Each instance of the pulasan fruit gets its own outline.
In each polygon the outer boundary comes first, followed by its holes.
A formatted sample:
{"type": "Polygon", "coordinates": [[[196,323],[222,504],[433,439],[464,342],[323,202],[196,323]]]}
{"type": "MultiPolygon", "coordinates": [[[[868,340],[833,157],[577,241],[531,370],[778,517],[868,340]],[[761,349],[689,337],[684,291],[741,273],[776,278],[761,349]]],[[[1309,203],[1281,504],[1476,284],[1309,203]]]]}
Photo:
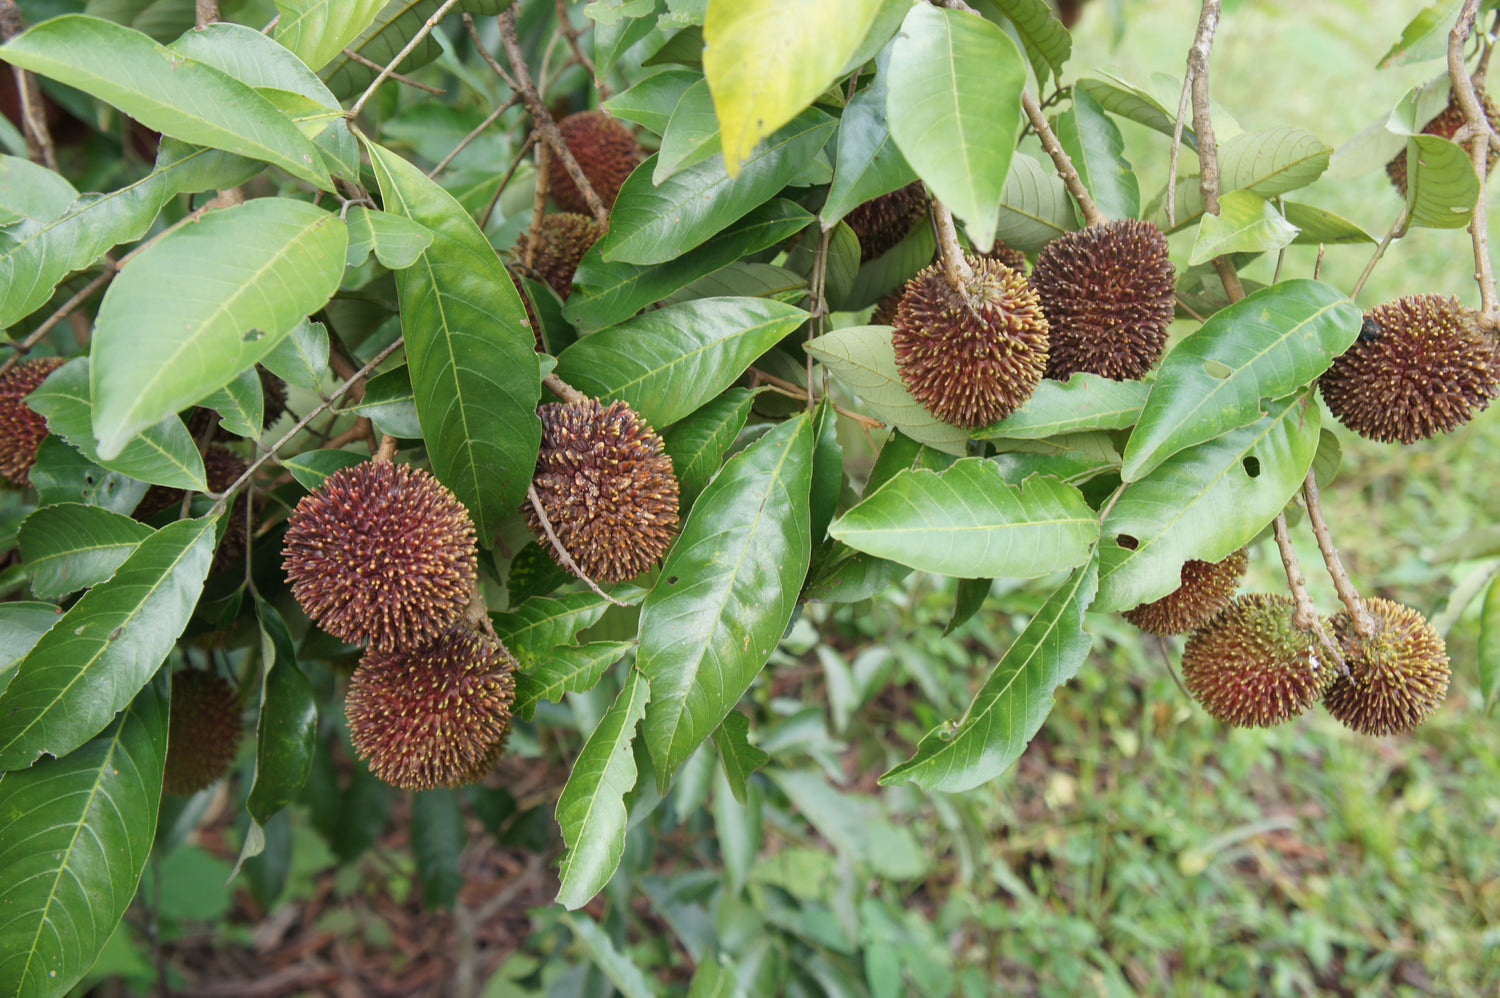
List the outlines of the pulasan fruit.
{"type": "MultiPolygon", "coordinates": [[[[611,208],[624,181],[643,158],[635,137],[626,125],[599,109],[570,114],[557,123],[564,142],[605,207],[611,208]]],[[[590,208],[559,157],[553,156],[549,162],[548,179],[551,196],[559,208],[566,212],[589,214],[590,208]]]]}
{"type": "Polygon", "coordinates": [[[65,363],[65,358],[47,357],[22,361],[0,376],[0,475],[18,485],[28,485],[30,468],[34,465],[39,446],[48,433],[46,421],[26,404],[25,398],[42,384],[50,374],[65,363]]]}
{"type": "MultiPolygon", "coordinates": [[[[535,275],[548,285],[565,301],[571,293],[573,278],[579,263],[586,252],[603,234],[603,229],[594,218],[573,212],[543,215],[532,256],[531,268],[535,275]]],[[[524,262],[530,242],[529,233],[522,233],[514,247],[515,260],[524,262]]]]}
{"type": "Polygon", "coordinates": [[[239,693],[230,682],[215,672],[196,669],[186,669],[173,674],[168,727],[168,746],[163,777],[163,787],[166,792],[181,795],[193,794],[209,786],[226,774],[236,758],[243,733],[241,717],[243,706],[239,693]]]}
{"type": "Polygon", "coordinates": [[[1445,698],[1451,672],[1444,640],[1419,611],[1392,601],[1373,597],[1363,603],[1374,624],[1374,633],[1367,638],[1359,635],[1347,610],[1340,611],[1332,620],[1333,635],[1345,657],[1348,672],[1338,676],[1322,700],[1332,715],[1347,726],[1362,734],[1382,736],[1407,732],[1420,725],[1445,698]]]}
{"type": "Polygon", "coordinates": [[[1228,605],[1248,567],[1247,549],[1241,548],[1219,562],[1188,560],[1180,570],[1180,586],[1171,593],[1155,601],[1140,605],[1124,613],[1125,619],[1142,630],[1159,635],[1184,634],[1201,628],[1228,605]]]}

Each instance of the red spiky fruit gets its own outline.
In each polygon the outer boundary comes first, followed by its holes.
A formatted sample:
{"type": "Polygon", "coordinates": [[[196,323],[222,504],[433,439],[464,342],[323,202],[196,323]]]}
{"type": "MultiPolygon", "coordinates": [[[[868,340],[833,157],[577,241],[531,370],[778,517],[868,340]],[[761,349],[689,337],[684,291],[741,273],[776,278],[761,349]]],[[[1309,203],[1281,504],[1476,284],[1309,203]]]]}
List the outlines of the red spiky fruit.
{"type": "MultiPolygon", "coordinates": [[[[570,114],[557,123],[564,142],[605,207],[611,208],[624,181],[641,161],[641,152],[634,135],[626,125],[599,109],[570,114]]],[[[551,196],[559,208],[566,212],[590,214],[590,208],[558,156],[549,161],[548,179],[551,196]]]]}
{"type": "MultiPolygon", "coordinates": [[[[618,582],[640,574],[658,563],[672,539],[678,519],[679,485],[659,435],[633,410],[620,400],[605,406],[594,398],[581,403],[543,405],[538,409],[543,433],[533,484],[555,534],[586,577],[603,582],[618,582]]],[[[539,543],[562,565],[529,501],[522,510],[539,543]]]]}
{"type": "Polygon", "coordinates": [[[487,774],[504,748],[510,728],[516,660],[505,646],[460,624],[425,647],[393,651],[367,650],[350,682],[346,698],[346,712],[353,746],[377,777],[399,788],[416,790],[458,786],[477,781],[487,774]]]}
{"type": "Polygon", "coordinates": [[[1159,635],[1184,634],[1201,628],[1228,605],[1248,567],[1248,554],[1244,547],[1220,561],[1211,563],[1194,559],[1186,562],[1180,571],[1180,584],[1178,589],[1155,601],[1140,605],[1124,613],[1126,620],[1142,630],[1159,635]]]}
{"type": "Polygon", "coordinates": [[[187,669],[173,674],[168,727],[168,747],[163,775],[164,792],[182,795],[193,794],[211,785],[227,773],[236,758],[243,733],[241,697],[233,685],[217,673],[198,669],[187,669]]]}
{"type": "Polygon", "coordinates": [[[865,202],[850,211],[845,220],[857,237],[861,250],[861,262],[877,258],[902,242],[915,226],[926,218],[930,201],[922,181],[916,182],[865,202]]]}
{"type": "Polygon", "coordinates": [[[0,375],[0,475],[18,485],[28,485],[30,470],[35,462],[38,448],[48,433],[46,421],[26,404],[25,397],[38,388],[50,374],[65,363],[65,358],[47,357],[22,361],[0,375]]]}
{"type": "Polygon", "coordinates": [[[1020,274],[1000,262],[983,257],[965,256],[973,275],[961,290],[950,283],[940,261],[921,271],[907,285],[894,316],[892,340],[900,376],[913,397],[937,418],[954,425],[972,428],[986,426],[1009,415],[1029,398],[1041,379],[1048,358],[1049,324],[1036,294],[1020,274]]]}
{"type": "MultiPolygon", "coordinates": [[[[1450,93],[1448,102],[1442,111],[1423,126],[1422,133],[1451,140],[1466,123],[1466,117],[1458,101],[1456,93],[1450,93]]],[[[1386,166],[1387,173],[1394,187],[1404,198],[1407,193],[1408,174],[1407,153],[1404,147],[1386,166]]],[[[1484,114],[1491,128],[1500,131],[1500,112],[1483,87],[1475,83],[1475,90],[1484,114]]],[[[1493,170],[1497,157],[1492,148],[1487,155],[1487,174],[1493,170]]]]}
{"type": "Polygon", "coordinates": [[[475,530],[466,510],[453,493],[425,471],[385,461],[361,463],[334,473],[314,492],[303,498],[293,512],[283,544],[284,566],[296,597],[313,621],[334,636],[351,643],[367,642],[381,651],[422,646],[444,633],[467,605],[476,579],[475,530]]]}
{"type": "Polygon", "coordinates": [[[1419,611],[1380,597],[1363,601],[1375,629],[1369,637],[1360,636],[1347,609],[1334,616],[1331,629],[1342,650],[1348,671],[1337,677],[1322,699],[1331,714],[1351,729],[1364,734],[1382,736],[1407,732],[1422,723],[1445,698],[1451,672],[1444,640],[1419,611]]]}
{"type": "MultiPolygon", "coordinates": [[[[535,276],[547,284],[565,301],[571,293],[573,278],[579,263],[586,252],[605,232],[593,217],[572,213],[545,214],[540,224],[530,266],[535,276]]],[[[529,232],[524,232],[517,240],[514,250],[514,258],[524,265],[531,240],[529,232]]]]}

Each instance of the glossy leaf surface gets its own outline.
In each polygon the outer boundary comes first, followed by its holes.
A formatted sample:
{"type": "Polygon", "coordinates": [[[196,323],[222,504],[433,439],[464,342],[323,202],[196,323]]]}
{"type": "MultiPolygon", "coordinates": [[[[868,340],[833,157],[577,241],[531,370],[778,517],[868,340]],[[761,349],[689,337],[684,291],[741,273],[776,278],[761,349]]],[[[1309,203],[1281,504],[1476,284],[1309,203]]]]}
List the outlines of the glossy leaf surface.
{"type": "Polygon", "coordinates": [[[1220,198],[1220,215],[1205,214],[1200,221],[1197,237],[1189,262],[1193,265],[1205,263],[1216,257],[1237,253],[1274,252],[1292,243],[1298,234],[1296,226],[1287,221],[1270,201],[1253,193],[1237,190],[1228,192],[1220,198]]]}
{"type": "Polygon", "coordinates": [[[854,95],[845,108],[839,124],[835,170],[826,200],[820,212],[825,228],[830,228],[857,206],[873,198],[900,188],[916,180],[916,174],[898,149],[887,125],[887,78],[878,74],[872,83],[854,95]]]}
{"type": "Polygon", "coordinates": [[[1414,135],[1409,138],[1406,152],[1408,185],[1407,193],[1408,225],[1435,228],[1460,228],[1468,225],[1480,191],[1479,179],[1468,152],[1462,147],[1440,136],[1428,135],[1414,135]]]}
{"type": "Polygon", "coordinates": [[[1056,133],[1100,211],[1110,219],[1136,218],[1140,208],[1139,183],[1128,161],[1123,158],[1124,142],[1117,126],[1087,91],[1080,88],[1074,92],[1072,108],[1058,117],[1056,133]]]}
{"type": "Polygon", "coordinates": [[[1008,417],[973,433],[979,439],[1037,439],[1089,430],[1125,428],[1136,423],[1150,390],[1150,384],[1136,381],[1115,381],[1088,372],[1071,375],[1067,382],[1044,379],[1029,400],[1008,417]]]}
{"type": "Polygon", "coordinates": [[[38,508],[22,524],[18,536],[22,556],[31,574],[31,589],[38,597],[58,599],[108,579],[145,538],[155,531],[129,517],[95,506],[76,503],[59,503],[38,508]]]}
{"type": "Polygon", "coordinates": [[[673,469],[680,485],[682,506],[686,507],[702,490],[721,465],[723,457],[747,422],[755,396],[748,389],[730,389],[675,424],[663,434],[664,448],[673,461],[673,469]]]}
{"type": "Polygon", "coordinates": [[[320,69],[370,26],[376,16],[385,5],[385,0],[275,0],[279,16],[273,38],[293,52],[313,70],[320,69]]]}

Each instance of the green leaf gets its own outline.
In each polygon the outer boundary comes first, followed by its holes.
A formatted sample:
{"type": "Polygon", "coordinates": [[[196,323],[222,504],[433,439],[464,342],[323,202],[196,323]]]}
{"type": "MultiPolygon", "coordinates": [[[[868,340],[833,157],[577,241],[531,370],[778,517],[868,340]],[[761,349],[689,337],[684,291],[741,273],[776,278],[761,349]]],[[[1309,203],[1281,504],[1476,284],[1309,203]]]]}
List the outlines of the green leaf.
{"type": "Polygon", "coordinates": [[[155,837],[167,738],[168,680],[163,676],[140,691],[114,725],[64,758],[42,761],[28,770],[0,775],[0,814],[7,815],[4,831],[0,833],[0,906],[7,914],[0,928],[0,991],[8,995],[57,996],[67,994],[95,962],[133,898],[155,837]]]}
{"type": "Polygon", "coordinates": [[[1123,156],[1124,142],[1117,126],[1085,89],[1075,89],[1073,96],[1073,108],[1058,117],[1056,133],[1101,213],[1111,219],[1131,219],[1138,216],[1140,207],[1139,184],[1132,166],[1123,156]]]}
{"type": "MultiPolygon", "coordinates": [[[[518,659],[522,672],[544,667],[546,657],[556,648],[573,642],[580,631],[597,623],[610,604],[600,595],[590,592],[577,592],[555,598],[535,597],[526,600],[509,611],[491,615],[492,623],[499,637],[518,659]]],[[[632,602],[636,601],[619,592],[614,598],[632,602]]]]}
{"type": "Polygon", "coordinates": [[[1327,244],[1374,243],[1379,241],[1356,223],[1325,209],[1302,203],[1282,200],[1281,207],[1287,221],[1298,228],[1298,232],[1293,244],[1327,244]]]}
{"type": "Polygon", "coordinates": [[[674,111],[684,92],[695,83],[703,79],[702,74],[693,70],[677,68],[662,71],[639,81],[629,88],[602,102],[601,106],[614,117],[639,124],[658,135],[664,134],[674,111]]]}
{"type": "Polygon", "coordinates": [[[360,404],[349,409],[375,421],[381,431],[401,438],[419,439],[422,434],[408,367],[402,365],[370,379],[367,383],[364,397],[360,404]]]}
{"type": "Polygon", "coordinates": [[[626,320],[641,309],[748,255],[777,245],[803,229],[813,216],[791,201],[775,199],[755,209],[690,253],[663,263],[648,266],[604,261],[596,244],[585,253],[574,276],[574,293],[568,298],[563,314],[570,322],[589,328],[599,328],[626,320]]]}
{"type": "Polygon", "coordinates": [[[369,460],[369,456],[341,450],[314,450],[282,460],[282,464],[304,488],[311,492],[321,487],[326,478],[344,468],[363,463],[369,460]]]}
{"type": "Polygon", "coordinates": [[[1487,713],[1493,710],[1496,703],[1500,698],[1500,579],[1491,583],[1484,598],[1480,615],[1480,628],[1477,658],[1480,688],[1487,713]]]}
{"type": "Polygon", "coordinates": [[[147,483],[121,473],[108,471],[91,461],[60,438],[49,434],[42,441],[37,451],[37,459],[29,474],[30,482],[42,504],[80,501],[125,514],[132,512],[148,489],[147,483]]]}
{"type": "Polygon", "coordinates": [[[871,199],[898,189],[917,180],[916,174],[896,146],[887,124],[888,81],[884,74],[877,74],[873,82],[851,98],[840,119],[834,177],[820,215],[825,229],[830,228],[857,206],[871,199]]]}
{"type": "Polygon", "coordinates": [[[1038,439],[1089,430],[1125,428],[1136,424],[1150,389],[1150,384],[1136,381],[1115,381],[1088,372],[1071,375],[1066,383],[1044,378],[1027,402],[1010,416],[974,433],[978,439],[1038,439]]]}
{"type": "Polygon", "coordinates": [[[397,274],[408,365],[422,429],[435,474],[468,508],[480,537],[487,542],[501,524],[515,515],[530,481],[542,431],[534,410],[540,396],[540,368],[522,303],[499,258],[471,218],[455,200],[413,165],[381,146],[367,144],[387,210],[425,225],[436,239],[412,267],[397,274]]]}
{"type": "Polygon", "coordinates": [[[330,347],[327,331],[322,323],[304,319],[262,359],[262,366],[291,385],[318,391],[328,370],[330,347]]]}
{"type": "Polygon", "coordinates": [[[242,372],[224,386],[204,397],[199,404],[218,413],[222,428],[230,433],[247,438],[258,438],[263,431],[264,397],[262,386],[256,369],[252,367],[242,372]]]}
{"type": "Polygon", "coordinates": [[[603,259],[645,265],[673,260],[702,243],[774,196],[819,153],[836,123],[824,112],[809,108],[757,147],[737,176],[729,178],[720,154],[673,175],[657,188],[651,181],[655,160],[649,159],[635,170],[622,187],[612,211],[610,232],[596,245],[603,259]]]}
{"type": "Polygon", "coordinates": [[[90,363],[89,358],[76,358],[52,373],[44,383],[28,397],[28,405],[47,419],[49,431],[66,441],[94,463],[137,479],[172,488],[182,488],[200,491],[206,489],[203,464],[196,445],[180,418],[170,413],[125,444],[118,454],[108,459],[101,457],[94,438],[93,408],[89,401],[90,363]]]}
{"type": "Polygon", "coordinates": [[[1142,479],[1127,484],[1104,522],[1100,547],[1100,590],[1093,609],[1111,611],[1125,610],[1162,597],[1179,586],[1181,565],[1191,558],[1215,563],[1249,542],[1280,512],[1302,484],[1319,444],[1320,409],[1300,394],[1268,404],[1265,418],[1173,454],[1142,479]]]}
{"type": "Polygon", "coordinates": [[[270,100],[217,68],[159,45],[143,33],[101,19],[78,15],[64,15],[37,25],[0,48],[0,56],[17,66],[63,82],[117,107],[148,127],[182,141],[219,149],[275,165],[321,189],[333,191],[333,184],[312,142],[270,100]]]}
{"type": "Polygon", "coordinates": [[[1298,278],[1258,291],[1212,316],[1199,330],[1179,342],[1164,358],[1136,428],[1125,449],[1122,473],[1126,481],[1137,481],[1177,451],[1250,424],[1261,418],[1265,400],[1283,397],[1314,380],[1356,340],[1362,320],[1361,310],[1336,288],[1320,282],[1298,278]]]}
{"type": "Polygon", "coordinates": [[[34,647],[36,643],[58,620],[61,615],[61,609],[53,604],[27,601],[0,602],[0,631],[6,635],[6,641],[0,645],[0,695],[4,692],[14,674],[16,664],[34,647]]]}
{"type": "Polygon", "coordinates": [[[353,205],[346,216],[350,238],[346,262],[351,268],[362,265],[372,250],[381,264],[392,270],[402,270],[413,265],[434,240],[434,234],[424,226],[409,218],[367,208],[361,205],[353,205]]]}
{"type": "Polygon", "coordinates": [[[1407,184],[1408,226],[1436,228],[1460,228],[1468,225],[1479,194],[1480,184],[1468,151],[1448,139],[1432,135],[1413,135],[1407,139],[1407,184]]]}
{"type": "Polygon", "coordinates": [[[326,303],[342,279],[348,232],[337,216],[306,203],[282,198],[265,198],[208,213],[194,224],[172,231],[127,264],[111,284],[100,307],[91,344],[93,420],[101,457],[114,458],[133,436],[225,384],[262,358],[306,316],[326,303]],[[174,287],[176,294],[163,295],[162,287],[174,287]]]}
{"type": "MultiPolygon", "coordinates": [[[[1174,132],[1176,120],[1176,105],[1170,108],[1148,92],[1107,71],[1102,71],[1099,77],[1081,77],[1074,85],[1075,91],[1084,91],[1104,109],[1114,115],[1136,122],[1170,137],[1174,132]]],[[[1196,137],[1189,122],[1184,122],[1181,139],[1186,147],[1197,152],[1196,137]]]]}
{"type": "MultiPolygon", "coordinates": [[[[10,226],[18,220],[26,221],[38,226],[45,224],[66,210],[78,196],[76,189],[63,177],[46,167],[17,156],[0,155],[0,207],[7,217],[0,219],[0,224],[10,226]]],[[[13,237],[17,234],[13,231],[6,235],[13,237]]]]}
{"type": "Polygon", "coordinates": [[[18,536],[22,556],[31,575],[31,589],[38,597],[58,599],[108,579],[153,530],[127,516],[98,507],[76,503],[60,503],[39,508],[30,514],[22,524],[18,536]]]}
{"type": "Polygon", "coordinates": [[[637,667],[651,680],[652,702],[646,717],[645,733],[659,782],[664,781],[723,720],[766,663],[789,622],[810,558],[809,515],[813,438],[811,422],[805,413],[776,427],[729,460],[697,500],[642,607],[637,667]]]}
{"type": "Polygon", "coordinates": [[[734,0],[711,0],[705,20],[703,66],[720,124],[729,175],[734,176],[760,140],[791,120],[831,85],[860,46],[882,5],[880,0],[763,0],[754,4],[734,0]]]}
{"type": "MultiPolygon", "coordinates": [[[[596,70],[602,77],[607,76],[625,52],[653,32],[657,23],[656,18],[642,17],[621,20],[614,24],[597,24],[594,30],[594,49],[596,70]]],[[[662,7],[662,0],[657,0],[656,7],[659,12],[662,7]]]]}
{"type": "MultiPolygon", "coordinates": [[[[745,800],[734,797],[734,789],[723,767],[716,768],[713,807],[714,826],[725,870],[726,887],[732,896],[736,896],[743,890],[750,871],[759,853],[762,840],[762,793],[756,784],[745,782],[745,800]]],[[[716,735],[723,730],[722,724],[716,735]]]]}
{"type": "Polygon", "coordinates": [[[584,945],[592,961],[604,974],[624,998],[653,998],[658,992],[649,985],[643,973],[628,956],[619,952],[604,931],[592,920],[583,916],[564,915],[560,920],[570,928],[584,945]]]}
{"type": "Polygon", "coordinates": [[[898,289],[921,270],[933,262],[937,247],[933,227],[929,225],[916,225],[900,243],[877,258],[862,263],[844,306],[845,310],[861,309],[874,304],[887,293],[898,289]]]}
{"type": "Polygon", "coordinates": [[[624,849],[627,818],[624,797],[637,783],[638,773],[631,746],[637,726],[646,713],[651,688],[642,673],[632,669],[624,687],[587,740],[560,795],[555,815],[567,848],[560,865],[560,887],[555,901],[574,911],[603,889],[618,866],[624,849]]]}
{"type": "Polygon", "coordinates": [[[1063,66],[1071,54],[1072,37],[1069,31],[1055,15],[1046,0],[992,0],[1011,23],[1024,46],[1040,85],[1045,87],[1049,68],[1059,84],[1063,66]]]}
{"type": "Polygon", "coordinates": [[[651,311],[586,337],[564,350],[558,359],[557,376],[585,393],[603,398],[624,400],[653,426],[664,427],[685,416],[729,387],[756,359],[809,318],[804,310],[772,300],[752,298],[704,298],[651,311]]]}
{"type": "Polygon", "coordinates": [[[721,150],[718,121],[707,79],[700,78],[682,93],[664,131],[652,177],[653,184],[658,185],[677,172],[703,161],[721,150]]]}
{"type": "Polygon", "coordinates": [[[856,549],[921,570],[962,578],[1037,578],[1084,563],[1098,536],[1098,520],[1076,489],[1051,479],[1036,478],[1019,488],[1007,484],[995,463],[985,458],[963,458],[941,473],[923,469],[903,471],[834,522],[830,535],[856,549]]]}
{"type": "Polygon", "coordinates": [[[714,731],[712,736],[722,762],[722,771],[735,800],[742,804],[746,803],[750,776],[768,762],[770,757],[760,749],[750,744],[748,738],[749,720],[742,712],[732,710],[725,717],[723,721],[714,731]]]}
{"type": "Polygon", "coordinates": [[[1053,239],[1077,228],[1078,224],[1074,206],[1064,184],[1049,167],[1044,166],[1034,158],[1019,152],[1013,156],[1001,199],[1000,213],[995,236],[1013,248],[1027,252],[1034,252],[1053,239]]]}
{"type": "Polygon", "coordinates": [[[1015,45],[1000,27],[972,14],[919,3],[909,11],[892,49],[888,70],[890,76],[887,109],[890,133],[911,167],[964,224],[973,244],[988,247],[995,238],[999,204],[1022,121],[1020,97],[1028,79],[1025,64],[1015,45]]]}
{"type": "Polygon", "coordinates": [[[663,299],[662,305],[682,304],[705,298],[768,298],[788,304],[793,304],[806,299],[807,278],[785,267],[740,260],[697,280],[663,299]]]}
{"type": "Polygon", "coordinates": [[[1205,214],[1202,218],[1190,260],[1191,265],[1205,263],[1219,256],[1240,252],[1274,252],[1292,243],[1298,234],[1297,228],[1285,219],[1271,202],[1260,196],[1241,189],[1226,193],[1220,198],[1220,215],[1205,214]]]}
{"type": "Polygon", "coordinates": [[[585,14],[599,25],[612,25],[625,18],[633,18],[644,17],[652,12],[655,7],[655,0],[594,0],[585,6],[585,14]]]}
{"type": "Polygon", "coordinates": [[[730,389],[677,422],[663,434],[664,448],[672,460],[674,472],[680,485],[682,507],[687,508],[710,480],[747,421],[755,395],[747,389],[730,389]]]}
{"type": "Polygon", "coordinates": [[[466,879],[458,867],[465,843],[464,818],[457,793],[453,789],[439,788],[418,793],[413,796],[411,842],[419,877],[422,883],[425,904],[430,908],[452,907],[466,879]]]}
{"type": "Polygon", "coordinates": [[[279,14],[274,38],[297,55],[301,60],[314,70],[320,69],[370,26],[377,14],[385,4],[385,0],[274,0],[279,14]]]}
{"type": "Polygon", "coordinates": [[[317,709],[311,685],[299,667],[291,634],[278,612],[261,597],[255,596],[255,607],[261,630],[261,660],[265,664],[257,724],[256,768],[246,805],[251,817],[261,825],[296,798],[309,777],[317,730],[317,709]]]}
{"type": "MultiPolygon", "coordinates": [[[[354,41],[342,46],[320,70],[320,74],[333,92],[341,98],[351,96],[365,89],[376,77],[382,67],[390,65],[416,35],[427,19],[435,15],[444,0],[389,0],[354,41]]],[[[434,60],[443,51],[439,41],[430,33],[394,67],[398,72],[407,73],[434,60]]],[[[497,15],[510,6],[511,0],[461,0],[457,10],[477,15],[497,15]]],[[[334,7],[344,7],[347,0],[329,0],[334,7]]]]}
{"type": "Polygon", "coordinates": [[[1376,63],[1377,70],[1441,57],[1446,54],[1449,34],[1464,0],[1443,0],[1424,7],[1403,29],[1400,39],[1376,63]]]}
{"type": "Polygon", "coordinates": [[[516,716],[530,720],[538,701],[560,702],[565,693],[583,692],[593,688],[609,668],[619,662],[635,645],[635,641],[594,641],[578,647],[556,648],[544,657],[535,657],[531,665],[515,674],[516,692],[513,710],[516,716]]]}
{"type": "MultiPolygon", "coordinates": [[[[1243,133],[1224,141],[1220,150],[1220,189],[1225,192],[1240,190],[1270,198],[1310,185],[1324,173],[1330,162],[1332,150],[1312,133],[1300,127],[1288,126],[1259,132],[1243,133]]],[[[1175,231],[1199,220],[1205,214],[1199,180],[1195,175],[1182,178],[1176,189],[1175,231]]],[[[1159,208],[1154,218],[1165,229],[1164,210],[1159,208]]]]}
{"type": "Polygon", "coordinates": [[[821,544],[841,498],[844,482],[844,450],[838,438],[838,417],[830,399],[824,398],[814,411],[814,467],[810,495],[810,535],[815,546],[821,544]]]}
{"type": "Polygon", "coordinates": [[[946,722],[922,738],[912,758],[888,771],[879,779],[882,785],[918,784],[928,791],[963,792],[1000,777],[1014,764],[1054,706],[1054,691],[1075,676],[1092,646],[1092,636],[1083,630],[1084,614],[1093,599],[1098,583],[1098,561],[1092,558],[1051,595],[995,666],[963,716],[956,722],[946,722]]]}
{"type": "Polygon", "coordinates": [[[873,414],[915,440],[951,454],[963,455],[969,435],[965,430],[940,421],[912,397],[900,377],[891,341],[891,328],[886,326],[857,326],[842,328],[808,341],[804,346],[805,350],[831,370],[862,399],[873,414]]]}
{"type": "Polygon", "coordinates": [[[954,610],[943,632],[944,636],[952,634],[954,630],[973,617],[983,605],[991,593],[993,580],[987,579],[961,579],[957,580],[954,610]]]}
{"type": "Polygon", "coordinates": [[[15,678],[0,699],[0,770],[27,768],[43,754],[62,757],[93,737],[151,678],[184,629],[201,592],[215,548],[215,518],[176,521],[144,539],[111,577],[84,594],[21,661],[15,678]]]}

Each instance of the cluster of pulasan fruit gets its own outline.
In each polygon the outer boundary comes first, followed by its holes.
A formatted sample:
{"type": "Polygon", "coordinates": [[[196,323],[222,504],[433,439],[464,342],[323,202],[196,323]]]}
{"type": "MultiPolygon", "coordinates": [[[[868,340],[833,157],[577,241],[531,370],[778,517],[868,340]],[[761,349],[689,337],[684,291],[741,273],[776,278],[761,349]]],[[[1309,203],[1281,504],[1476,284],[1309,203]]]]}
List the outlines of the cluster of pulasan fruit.
{"type": "Polygon", "coordinates": [[[1247,567],[1247,554],[1242,548],[1219,562],[1188,561],[1181,571],[1179,587],[1167,596],[1124,613],[1127,620],[1144,630],[1158,635],[1189,634],[1182,658],[1183,681],[1194,698],[1216,719],[1241,727],[1268,727],[1304,713],[1319,699],[1334,717],[1358,733],[1380,736],[1407,732],[1419,724],[1445,699],[1450,673],[1444,641],[1417,610],[1383,599],[1363,600],[1358,614],[1346,609],[1321,624],[1343,658],[1336,662],[1313,631],[1297,626],[1295,600],[1284,594],[1233,595],[1247,567]]]}
{"type": "Polygon", "coordinates": [[[477,589],[475,530],[466,509],[453,493],[426,471],[384,459],[341,469],[299,502],[291,517],[283,544],[283,564],[295,596],[314,623],[345,642],[368,645],[348,685],[346,713],[354,749],[378,777],[400,788],[419,790],[472,783],[489,773],[509,738],[516,660],[500,640],[481,631],[466,613],[477,589]]]}

